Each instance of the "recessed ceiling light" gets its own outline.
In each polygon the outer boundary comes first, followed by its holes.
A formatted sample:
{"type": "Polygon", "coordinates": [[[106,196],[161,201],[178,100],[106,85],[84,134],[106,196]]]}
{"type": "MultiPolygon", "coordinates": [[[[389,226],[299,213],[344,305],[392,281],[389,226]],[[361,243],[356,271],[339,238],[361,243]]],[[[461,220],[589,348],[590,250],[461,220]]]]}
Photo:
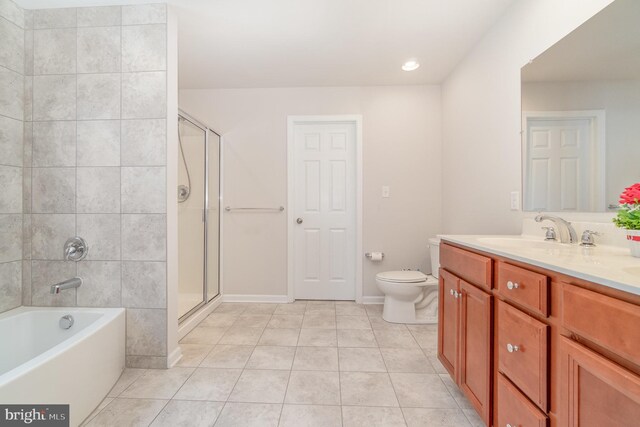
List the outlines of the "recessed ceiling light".
{"type": "Polygon", "coordinates": [[[411,71],[416,70],[420,66],[419,62],[415,59],[413,59],[406,61],[402,66],[402,70],[407,71],[411,71]]]}

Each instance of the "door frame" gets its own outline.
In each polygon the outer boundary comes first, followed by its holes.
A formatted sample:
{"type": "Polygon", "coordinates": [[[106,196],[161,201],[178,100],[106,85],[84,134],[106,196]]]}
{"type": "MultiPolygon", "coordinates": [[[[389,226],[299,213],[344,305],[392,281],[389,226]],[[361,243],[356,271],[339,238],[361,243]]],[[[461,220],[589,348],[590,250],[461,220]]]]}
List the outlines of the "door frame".
{"type": "Polygon", "coordinates": [[[529,120],[546,120],[585,119],[590,121],[592,142],[591,147],[594,160],[592,162],[596,172],[591,178],[592,184],[596,191],[595,198],[591,200],[592,205],[596,205],[594,212],[607,212],[606,205],[606,115],[605,110],[568,110],[566,111],[523,111],[521,121],[522,150],[521,157],[521,167],[522,173],[521,180],[522,208],[524,211],[525,205],[525,193],[526,187],[525,182],[528,171],[528,167],[527,156],[529,143],[528,126],[529,120]]]}
{"type": "Polygon", "coordinates": [[[356,135],[355,139],[356,147],[355,162],[356,172],[356,204],[355,226],[356,230],[356,251],[355,258],[356,262],[355,279],[355,303],[362,303],[363,295],[363,241],[362,236],[363,200],[362,122],[362,115],[350,114],[352,115],[307,115],[299,116],[295,115],[287,117],[287,179],[288,187],[287,210],[287,297],[289,302],[293,302],[295,298],[294,255],[294,221],[296,217],[294,210],[295,189],[294,185],[295,169],[294,170],[295,154],[294,127],[299,124],[318,124],[339,123],[354,124],[356,135]]]}

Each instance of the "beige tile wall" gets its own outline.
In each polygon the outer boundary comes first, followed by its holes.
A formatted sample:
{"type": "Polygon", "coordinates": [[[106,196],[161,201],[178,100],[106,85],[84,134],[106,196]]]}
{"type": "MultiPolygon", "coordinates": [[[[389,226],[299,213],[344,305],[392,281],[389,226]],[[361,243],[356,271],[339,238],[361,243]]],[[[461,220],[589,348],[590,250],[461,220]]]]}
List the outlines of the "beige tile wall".
{"type": "Polygon", "coordinates": [[[25,207],[25,266],[23,304],[43,306],[127,307],[127,365],[135,367],[165,367],[167,354],[166,275],[166,186],[167,10],[164,4],[135,6],[55,9],[26,11],[24,38],[25,89],[24,106],[0,107],[17,114],[24,107],[25,134],[24,179],[25,207]],[[90,246],[88,258],[78,263],[64,262],[63,243],[75,234],[85,238],[90,246]],[[51,284],[77,275],[85,279],[82,287],[53,295],[48,292],[51,284]]]}
{"type": "Polygon", "coordinates": [[[0,190],[0,312],[20,306],[22,297],[22,234],[23,220],[22,216],[23,158],[23,130],[24,98],[22,94],[24,88],[24,12],[12,2],[7,0],[0,0],[0,190]]]}

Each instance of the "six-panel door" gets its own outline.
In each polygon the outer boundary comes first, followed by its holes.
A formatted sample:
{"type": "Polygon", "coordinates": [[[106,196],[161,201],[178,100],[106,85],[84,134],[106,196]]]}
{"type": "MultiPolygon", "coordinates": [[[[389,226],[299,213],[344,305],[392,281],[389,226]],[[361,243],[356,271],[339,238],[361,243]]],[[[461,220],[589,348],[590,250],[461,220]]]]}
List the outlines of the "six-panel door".
{"type": "Polygon", "coordinates": [[[293,211],[295,219],[293,225],[293,255],[294,295],[297,299],[354,300],[356,295],[356,129],[355,123],[329,123],[306,122],[296,124],[293,130],[294,150],[292,161],[294,166],[293,211]]]}

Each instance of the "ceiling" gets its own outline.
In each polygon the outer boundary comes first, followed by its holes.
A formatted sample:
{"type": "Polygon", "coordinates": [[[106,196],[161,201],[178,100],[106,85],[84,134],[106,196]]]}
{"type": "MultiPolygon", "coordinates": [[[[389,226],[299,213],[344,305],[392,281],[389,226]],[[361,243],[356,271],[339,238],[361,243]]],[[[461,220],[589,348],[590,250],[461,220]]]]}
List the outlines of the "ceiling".
{"type": "Polygon", "coordinates": [[[576,81],[631,80],[640,80],[640,8],[640,0],[617,0],[600,12],[536,58],[522,69],[522,82],[536,82],[549,81],[553,82],[576,81]]]}
{"type": "MultiPolygon", "coordinates": [[[[169,0],[177,12],[179,25],[179,57],[180,87],[184,89],[304,86],[401,85],[440,83],[515,0],[169,0]],[[399,68],[409,58],[416,58],[422,65],[417,71],[405,72],[399,68]]],[[[87,6],[123,3],[123,1],[95,0],[16,0],[25,8],[87,6]]],[[[124,3],[150,3],[136,0],[124,3]]]]}

